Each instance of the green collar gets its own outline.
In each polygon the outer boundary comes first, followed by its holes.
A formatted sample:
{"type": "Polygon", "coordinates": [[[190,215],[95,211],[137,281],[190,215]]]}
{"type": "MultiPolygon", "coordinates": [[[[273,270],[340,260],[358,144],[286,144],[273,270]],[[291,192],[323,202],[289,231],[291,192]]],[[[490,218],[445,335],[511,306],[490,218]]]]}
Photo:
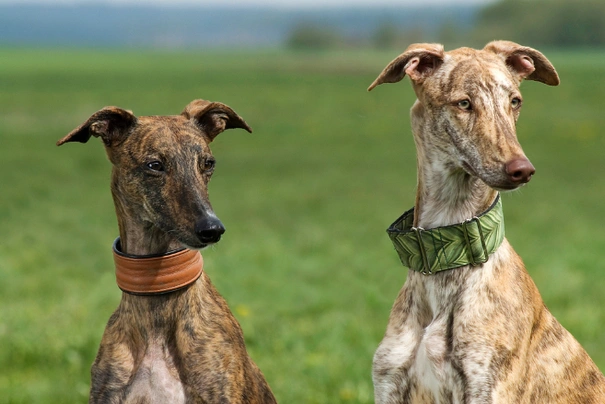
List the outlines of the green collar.
{"type": "Polygon", "coordinates": [[[414,213],[413,208],[406,212],[388,228],[387,232],[393,243],[403,265],[423,274],[429,275],[442,271],[468,265],[476,266],[486,262],[491,254],[500,246],[504,238],[504,224],[501,197],[498,193],[497,198],[487,211],[462,223],[453,225],[428,229],[413,227],[414,213]]]}

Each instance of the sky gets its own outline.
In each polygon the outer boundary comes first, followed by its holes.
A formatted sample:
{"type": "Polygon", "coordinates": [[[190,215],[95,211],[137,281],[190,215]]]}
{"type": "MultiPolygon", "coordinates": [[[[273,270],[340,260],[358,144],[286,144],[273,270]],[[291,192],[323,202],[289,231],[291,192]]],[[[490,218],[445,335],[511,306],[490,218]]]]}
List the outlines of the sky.
{"type": "Polygon", "coordinates": [[[74,5],[83,4],[148,5],[179,5],[183,6],[190,5],[195,5],[264,6],[270,6],[286,8],[296,8],[301,7],[305,8],[328,7],[351,6],[380,6],[446,4],[488,4],[495,0],[218,0],[110,0],[0,0],[0,4],[22,4],[26,3],[43,4],[70,4],[74,5]]]}

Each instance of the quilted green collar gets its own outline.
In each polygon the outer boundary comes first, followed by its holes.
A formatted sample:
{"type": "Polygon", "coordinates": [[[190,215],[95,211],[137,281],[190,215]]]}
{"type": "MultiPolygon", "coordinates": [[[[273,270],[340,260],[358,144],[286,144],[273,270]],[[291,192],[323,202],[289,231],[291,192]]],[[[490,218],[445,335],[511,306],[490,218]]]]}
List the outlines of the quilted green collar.
{"type": "Polygon", "coordinates": [[[491,254],[500,246],[504,238],[504,223],[501,199],[499,193],[492,206],[485,212],[462,223],[453,225],[428,229],[413,227],[414,213],[413,208],[406,212],[388,228],[387,232],[393,243],[403,265],[423,274],[429,275],[442,271],[468,265],[476,266],[486,262],[491,254]]]}

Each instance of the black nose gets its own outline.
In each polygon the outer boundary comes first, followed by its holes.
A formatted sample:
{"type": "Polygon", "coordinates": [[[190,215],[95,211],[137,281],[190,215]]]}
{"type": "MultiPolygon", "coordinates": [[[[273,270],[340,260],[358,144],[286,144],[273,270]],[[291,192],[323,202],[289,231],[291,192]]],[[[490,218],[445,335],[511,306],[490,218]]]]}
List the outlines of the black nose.
{"type": "Polygon", "coordinates": [[[195,223],[194,229],[197,236],[200,241],[205,244],[210,244],[218,242],[225,231],[224,226],[218,218],[214,216],[204,216],[195,223]]]}

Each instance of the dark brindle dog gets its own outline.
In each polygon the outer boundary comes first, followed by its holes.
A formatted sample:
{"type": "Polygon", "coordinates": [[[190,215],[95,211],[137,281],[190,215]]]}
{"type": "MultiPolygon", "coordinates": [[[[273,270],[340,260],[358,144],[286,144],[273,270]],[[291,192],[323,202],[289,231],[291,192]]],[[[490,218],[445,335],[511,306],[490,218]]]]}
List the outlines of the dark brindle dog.
{"type": "Polygon", "coordinates": [[[214,213],[208,199],[207,186],[214,169],[215,162],[208,144],[225,129],[240,128],[251,131],[246,122],[225,104],[195,99],[179,116],[160,116],[136,117],[129,111],[110,106],[99,111],[57,143],[87,142],[91,136],[101,137],[113,167],[111,188],[117,214],[120,236],[114,248],[118,284],[124,292],[119,306],[108,322],[92,372],[90,403],[275,403],[275,399],[261,372],[247,354],[241,329],[224,300],[215,289],[202,269],[202,258],[199,252],[190,249],[200,249],[218,242],[225,229],[214,213]]]}

